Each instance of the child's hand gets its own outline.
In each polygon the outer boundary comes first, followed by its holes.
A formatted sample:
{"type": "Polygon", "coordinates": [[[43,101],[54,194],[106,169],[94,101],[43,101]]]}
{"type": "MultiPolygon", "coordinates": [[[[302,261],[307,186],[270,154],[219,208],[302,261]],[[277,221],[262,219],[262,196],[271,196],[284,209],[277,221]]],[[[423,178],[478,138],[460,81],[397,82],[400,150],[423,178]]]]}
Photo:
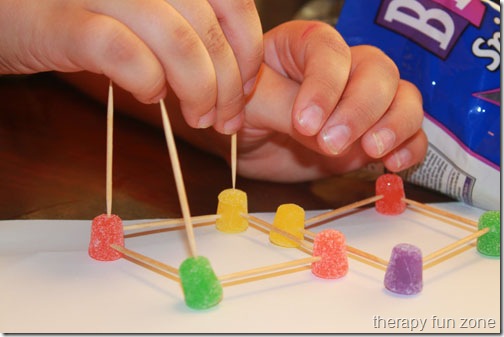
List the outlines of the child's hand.
{"type": "Polygon", "coordinates": [[[344,173],[361,167],[369,162],[381,160],[390,171],[398,171],[409,167],[423,159],[427,146],[426,136],[421,129],[423,114],[421,95],[411,83],[400,80],[398,70],[392,61],[380,51],[370,46],[361,46],[349,48],[334,28],[318,22],[307,22],[293,21],[280,26],[265,34],[265,64],[259,76],[254,93],[246,108],[247,117],[244,129],[240,132],[239,169],[240,174],[255,178],[280,181],[298,181],[318,178],[332,174],[344,173]]]}
{"type": "Polygon", "coordinates": [[[262,33],[259,19],[253,0],[238,1],[228,0],[189,1],[139,0],[46,0],[42,1],[24,0],[1,0],[0,8],[0,74],[25,74],[46,71],[75,72],[84,70],[105,75],[144,103],[154,103],[167,94],[169,85],[180,101],[182,112],[189,126],[202,128],[214,125],[219,132],[232,133],[240,127],[243,121],[244,93],[243,85],[256,75],[262,60],[262,33]]]}

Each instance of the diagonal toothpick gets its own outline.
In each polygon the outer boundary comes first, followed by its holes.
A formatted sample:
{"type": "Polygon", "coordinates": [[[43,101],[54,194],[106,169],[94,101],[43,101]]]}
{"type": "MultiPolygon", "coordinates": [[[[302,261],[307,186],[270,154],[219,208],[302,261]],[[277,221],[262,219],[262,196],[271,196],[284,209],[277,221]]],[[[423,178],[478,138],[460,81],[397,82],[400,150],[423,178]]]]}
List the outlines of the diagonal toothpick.
{"type": "Polygon", "coordinates": [[[170,157],[175,180],[180,204],[184,221],[191,254],[194,258],[197,256],[195,240],[193,227],[189,207],[181,170],[177,150],[167,111],[163,100],[161,98],[160,102],[161,112],[164,130],[169,152],[170,157]]]}

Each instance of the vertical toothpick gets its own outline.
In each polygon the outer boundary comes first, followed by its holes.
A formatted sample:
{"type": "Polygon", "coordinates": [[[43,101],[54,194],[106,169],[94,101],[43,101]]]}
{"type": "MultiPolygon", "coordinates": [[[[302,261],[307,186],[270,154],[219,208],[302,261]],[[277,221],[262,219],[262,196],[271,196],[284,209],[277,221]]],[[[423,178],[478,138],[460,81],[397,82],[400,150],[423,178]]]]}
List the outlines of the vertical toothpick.
{"type": "Polygon", "coordinates": [[[236,181],[237,161],[237,135],[235,132],[231,137],[231,160],[232,180],[232,188],[235,189],[236,185],[236,181]]]}
{"type": "Polygon", "coordinates": [[[113,138],[113,116],[114,112],[113,99],[113,85],[111,80],[109,86],[108,94],[107,111],[107,133],[106,156],[106,202],[107,216],[111,217],[112,207],[112,178],[113,138]]]}
{"type": "Polygon", "coordinates": [[[166,108],[163,100],[160,101],[161,112],[164,130],[169,152],[171,162],[175,180],[180,204],[184,221],[191,254],[193,257],[197,256],[195,240],[192,222],[188,202],[184,184],[174,138],[166,108]]]}

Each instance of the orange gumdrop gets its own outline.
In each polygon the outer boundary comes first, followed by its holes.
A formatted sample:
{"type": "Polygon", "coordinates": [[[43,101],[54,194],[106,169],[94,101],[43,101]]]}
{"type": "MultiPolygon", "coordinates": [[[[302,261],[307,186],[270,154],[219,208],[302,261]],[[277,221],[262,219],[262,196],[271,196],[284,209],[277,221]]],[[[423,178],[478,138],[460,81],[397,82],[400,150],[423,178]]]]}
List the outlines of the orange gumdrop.
{"type": "Polygon", "coordinates": [[[348,260],[346,248],[345,237],[342,232],[332,229],[327,229],[317,234],[314,240],[313,251],[313,257],[320,256],[320,260],[312,263],[312,273],[320,278],[331,279],[339,278],[345,276],[348,271],[348,260]]]}

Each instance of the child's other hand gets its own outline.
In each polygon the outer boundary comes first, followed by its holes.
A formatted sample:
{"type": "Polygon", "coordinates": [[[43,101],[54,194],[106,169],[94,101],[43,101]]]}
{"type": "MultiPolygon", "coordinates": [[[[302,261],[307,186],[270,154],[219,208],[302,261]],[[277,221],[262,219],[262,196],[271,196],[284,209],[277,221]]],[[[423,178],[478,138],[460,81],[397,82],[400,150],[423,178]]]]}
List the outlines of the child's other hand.
{"type": "Polygon", "coordinates": [[[275,28],[265,35],[265,64],[259,76],[254,93],[247,106],[247,117],[244,129],[240,132],[239,171],[242,175],[262,179],[282,181],[296,181],[313,179],[354,170],[374,161],[382,161],[389,170],[396,172],[410,167],[423,159],[427,146],[426,136],[421,128],[423,113],[421,96],[415,85],[400,79],[396,65],[388,57],[376,48],[368,46],[348,47],[334,28],[319,22],[292,21],[275,28]]]}

